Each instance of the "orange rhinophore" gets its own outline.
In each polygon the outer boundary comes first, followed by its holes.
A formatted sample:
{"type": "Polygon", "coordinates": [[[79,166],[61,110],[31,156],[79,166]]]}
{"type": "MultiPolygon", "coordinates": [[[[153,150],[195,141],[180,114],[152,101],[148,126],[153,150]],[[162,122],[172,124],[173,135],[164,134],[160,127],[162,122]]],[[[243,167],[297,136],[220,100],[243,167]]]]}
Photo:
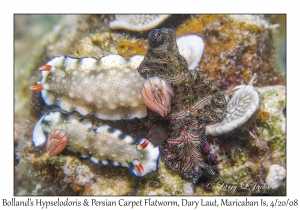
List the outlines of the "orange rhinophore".
{"type": "Polygon", "coordinates": [[[50,156],[54,156],[58,154],[63,150],[66,148],[68,139],[67,136],[67,134],[60,129],[56,129],[51,132],[48,138],[46,145],[46,149],[49,153],[50,156]]]}
{"type": "Polygon", "coordinates": [[[148,141],[146,140],[144,140],[140,145],[141,148],[144,149],[148,146],[148,141]]]}
{"type": "Polygon", "coordinates": [[[135,166],[138,171],[138,172],[142,174],[144,172],[144,168],[143,168],[142,164],[139,163],[135,165],[135,166]]]}
{"type": "Polygon", "coordinates": [[[38,69],[41,71],[50,71],[52,67],[51,65],[46,64],[42,66],[38,69]]]}
{"type": "Polygon", "coordinates": [[[35,91],[39,91],[44,90],[44,88],[42,84],[39,84],[31,86],[29,88],[35,91]]]}

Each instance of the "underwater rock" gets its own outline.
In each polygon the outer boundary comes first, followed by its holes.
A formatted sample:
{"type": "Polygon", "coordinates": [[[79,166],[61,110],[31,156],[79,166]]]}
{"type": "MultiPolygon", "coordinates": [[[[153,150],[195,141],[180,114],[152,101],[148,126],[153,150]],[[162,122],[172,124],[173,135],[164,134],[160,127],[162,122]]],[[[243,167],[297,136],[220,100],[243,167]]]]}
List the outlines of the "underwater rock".
{"type": "Polygon", "coordinates": [[[278,188],[281,184],[281,182],[285,179],[286,175],[286,171],[282,166],[275,164],[274,164],[270,166],[268,170],[269,171],[267,176],[266,179],[266,183],[271,187],[278,188]]]}
{"type": "Polygon", "coordinates": [[[239,23],[243,23],[248,24],[255,25],[261,28],[266,28],[274,30],[278,28],[281,25],[277,24],[272,24],[266,21],[263,17],[264,16],[258,15],[230,15],[230,18],[232,18],[234,22],[239,23]]]}
{"type": "Polygon", "coordinates": [[[274,47],[273,38],[276,35],[278,24],[274,25],[266,22],[261,16],[253,15],[196,15],[188,19],[176,28],[176,36],[181,36],[187,34],[196,34],[202,36],[206,45],[204,54],[201,63],[198,67],[198,71],[202,72],[206,77],[214,82],[221,90],[225,90],[232,86],[248,83],[255,72],[259,78],[255,86],[280,85],[285,85],[285,77],[278,69],[276,62],[276,52],[274,47]]]}
{"type": "MultiPolygon", "coordinates": [[[[286,124],[285,113],[286,101],[285,86],[279,86],[255,87],[260,97],[260,106],[259,110],[263,110],[269,114],[269,118],[258,118],[256,114],[243,126],[228,134],[221,135],[213,139],[215,145],[212,146],[216,155],[219,162],[218,166],[219,172],[219,176],[215,178],[221,182],[228,183],[240,186],[241,183],[249,183],[249,186],[254,187],[255,183],[262,186],[266,183],[266,178],[268,174],[269,167],[274,164],[280,165],[285,168],[286,164],[286,124]],[[250,133],[256,134],[255,139],[250,133]]],[[[244,190],[237,192],[240,195],[260,195],[264,193],[271,195],[285,195],[286,193],[285,182],[283,185],[275,190],[273,189],[255,189],[251,191],[244,190]]],[[[233,195],[230,191],[226,192],[219,189],[219,193],[227,195],[233,195]]]]}
{"type": "Polygon", "coordinates": [[[124,41],[119,42],[118,47],[118,54],[123,56],[128,57],[135,55],[145,55],[147,51],[147,47],[148,43],[146,40],[141,40],[142,39],[138,40],[134,41],[136,42],[124,41]]]}
{"type": "MultiPolygon", "coordinates": [[[[34,189],[30,192],[28,192],[24,195],[77,195],[81,194],[85,186],[92,184],[95,180],[95,174],[91,171],[90,167],[83,163],[78,159],[72,156],[55,156],[51,157],[46,153],[40,156],[36,157],[27,153],[27,157],[22,158],[16,169],[18,171],[26,174],[27,179],[30,179],[32,183],[35,183],[34,189]],[[76,187],[82,190],[74,190],[73,187],[76,187]],[[78,187],[81,186],[82,188],[78,187]]],[[[30,144],[25,147],[30,146],[30,144]]]]}
{"type": "Polygon", "coordinates": [[[259,124],[260,126],[260,133],[259,131],[260,140],[267,141],[276,141],[276,139],[281,139],[280,141],[285,142],[286,136],[286,113],[285,115],[286,109],[286,90],[285,86],[281,86],[277,86],[261,87],[255,89],[262,95],[261,109],[269,113],[271,119],[267,120],[260,120],[259,124]]]}
{"type": "MultiPolygon", "coordinates": [[[[203,38],[200,36],[192,34],[181,36],[176,39],[180,55],[182,55],[186,60],[187,61],[189,70],[195,70],[199,64],[202,58],[204,52],[205,44],[203,38]]],[[[123,41],[120,42],[118,46],[118,54],[123,55],[121,56],[129,57],[137,54],[138,55],[145,55],[147,51],[148,47],[148,40],[136,40],[135,42],[123,41]]]]}

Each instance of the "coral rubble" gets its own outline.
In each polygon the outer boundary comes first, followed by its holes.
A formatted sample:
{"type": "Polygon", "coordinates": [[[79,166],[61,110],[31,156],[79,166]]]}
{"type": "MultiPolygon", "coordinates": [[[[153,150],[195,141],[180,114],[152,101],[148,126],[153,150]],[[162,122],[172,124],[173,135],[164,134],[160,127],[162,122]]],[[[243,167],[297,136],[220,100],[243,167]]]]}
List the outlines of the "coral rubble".
{"type": "Polygon", "coordinates": [[[116,19],[111,22],[110,21],[109,27],[112,29],[122,29],[134,31],[144,31],[152,29],[159,25],[161,23],[171,15],[116,15],[116,19]]]}
{"type": "Polygon", "coordinates": [[[285,179],[286,175],[286,171],[283,167],[276,164],[274,164],[269,167],[269,171],[267,176],[266,179],[266,183],[270,186],[276,188],[278,188],[281,184],[281,182],[285,179]]]}

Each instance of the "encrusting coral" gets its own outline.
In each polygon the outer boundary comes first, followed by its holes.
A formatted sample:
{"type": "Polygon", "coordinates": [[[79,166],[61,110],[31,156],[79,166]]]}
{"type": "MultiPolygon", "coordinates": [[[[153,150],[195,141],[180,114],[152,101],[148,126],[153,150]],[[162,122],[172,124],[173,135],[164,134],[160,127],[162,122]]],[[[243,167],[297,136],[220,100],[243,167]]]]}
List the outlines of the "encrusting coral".
{"type": "Polygon", "coordinates": [[[122,29],[134,31],[144,31],[152,29],[159,25],[161,23],[171,15],[116,15],[116,19],[112,21],[109,25],[110,29],[122,29]]]}
{"type": "Polygon", "coordinates": [[[217,86],[224,90],[231,86],[249,82],[253,74],[256,73],[259,79],[256,84],[257,86],[270,85],[285,84],[285,77],[279,73],[274,65],[275,61],[275,54],[273,46],[273,33],[278,25],[267,24],[263,18],[259,17],[252,18],[248,16],[245,19],[243,15],[232,16],[228,15],[199,15],[191,18],[180,25],[176,29],[176,36],[181,36],[185,34],[197,34],[203,37],[206,47],[205,52],[201,64],[198,68],[204,75],[217,84],[217,86]]]}
{"type": "Polygon", "coordinates": [[[266,183],[270,186],[276,188],[278,188],[281,184],[281,182],[285,179],[286,175],[286,171],[283,167],[276,164],[274,164],[270,166],[268,170],[269,170],[268,174],[266,178],[266,183]]]}
{"type": "Polygon", "coordinates": [[[134,42],[126,41],[122,41],[119,43],[118,44],[118,54],[122,55],[126,57],[129,57],[135,55],[145,55],[147,51],[147,45],[148,45],[147,41],[143,40],[137,40],[134,42]]]}

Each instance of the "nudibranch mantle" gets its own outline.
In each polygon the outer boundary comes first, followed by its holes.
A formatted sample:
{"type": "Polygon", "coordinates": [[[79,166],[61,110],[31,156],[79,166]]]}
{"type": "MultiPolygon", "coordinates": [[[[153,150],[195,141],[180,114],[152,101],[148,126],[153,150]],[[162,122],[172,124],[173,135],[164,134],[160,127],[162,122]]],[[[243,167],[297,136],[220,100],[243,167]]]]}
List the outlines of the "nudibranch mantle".
{"type": "Polygon", "coordinates": [[[182,55],[186,60],[188,64],[188,69],[191,70],[195,70],[199,64],[199,63],[201,60],[204,52],[205,44],[203,39],[197,35],[191,34],[192,35],[187,35],[179,37],[178,37],[176,41],[177,43],[180,55],[182,55]]]}
{"type": "Polygon", "coordinates": [[[32,140],[35,146],[37,147],[45,144],[50,134],[53,130],[60,129],[66,133],[68,137],[68,144],[67,149],[75,152],[79,152],[82,158],[90,158],[91,161],[97,164],[128,167],[131,173],[137,177],[142,177],[151,172],[156,171],[158,167],[159,147],[155,147],[152,143],[145,138],[141,137],[134,139],[130,136],[123,133],[119,130],[113,127],[106,125],[102,125],[98,127],[93,126],[93,124],[88,118],[84,118],[80,115],[76,113],[69,114],[65,114],[58,111],[50,111],[43,115],[37,123],[34,128],[32,140]]]}
{"type": "Polygon", "coordinates": [[[139,90],[144,80],[135,70],[138,66],[143,58],[142,56],[136,56],[126,59],[119,55],[108,55],[100,59],[90,58],[76,58],[61,56],[53,58],[46,64],[52,67],[49,71],[41,71],[43,79],[38,83],[43,85],[43,90],[41,91],[42,97],[47,105],[57,105],[63,110],[68,112],[77,111],[83,115],[91,114],[101,119],[107,119],[112,120],[141,118],[146,116],[146,109],[140,97],[139,90]]]}
{"type": "Polygon", "coordinates": [[[257,76],[256,77],[256,73],[251,80],[248,85],[241,85],[234,88],[237,89],[234,95],[228,103],[227,106],[227,112],[225,117],[222,121],[212,125],[206,126],[206,134],[209,135],[215,136],[230,132],[231,131],[245,123],[256,111],[258,109],[260,100],[258,93],[253,86],[253,83],[257,76]]]}

